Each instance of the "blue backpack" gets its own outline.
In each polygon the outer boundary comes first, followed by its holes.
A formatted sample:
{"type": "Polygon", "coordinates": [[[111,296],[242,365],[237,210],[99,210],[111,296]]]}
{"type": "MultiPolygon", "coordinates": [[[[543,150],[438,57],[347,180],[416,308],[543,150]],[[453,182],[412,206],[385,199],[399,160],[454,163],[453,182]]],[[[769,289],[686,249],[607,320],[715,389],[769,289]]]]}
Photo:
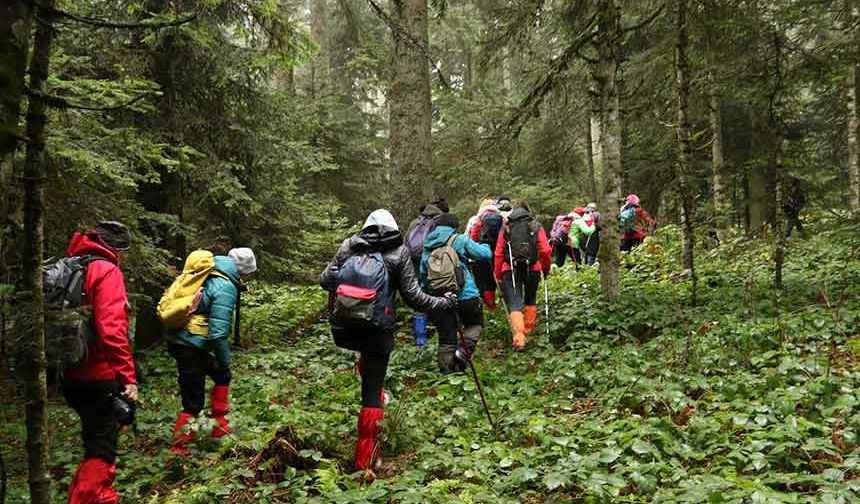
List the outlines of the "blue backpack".
{"type": "Polygon", "coordinates": [[[631,233],[635,231],[635,223],[637,214],[635,205],[626,205],[619,214],[618,218],[620,231],[625,234],[631,233]]]}
{"type": "Polygon", "coordinates": [[[376,329],[391,325],[393,311],[392,306],[393,298],[387,268],[381,253],[372,251],[360,251],[349,257],[339,269],[335,294],[333,317],[335,323],[342,326],[361,329],[376,329]]]}
{"type": "Polygon", "coordinates": [[[414,264],[418,264],[422,256],[424,248],[424,242],[426,238],[436,227],[440,215],[430,217],[421,215],[414,226],[409,230],[405,240],[405,243],[409,251],[414,264]]]}

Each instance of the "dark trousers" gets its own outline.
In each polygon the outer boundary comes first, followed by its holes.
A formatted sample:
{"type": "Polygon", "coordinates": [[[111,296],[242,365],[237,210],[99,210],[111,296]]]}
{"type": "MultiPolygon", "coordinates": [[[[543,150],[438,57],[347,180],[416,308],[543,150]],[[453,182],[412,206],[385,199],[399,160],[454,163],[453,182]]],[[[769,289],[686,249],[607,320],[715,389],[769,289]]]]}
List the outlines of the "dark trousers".
{"type": "Polygon", "coordinates": [[[494,291],[497,286],[494,277],[492,260],[485,261],[477,261],[472,264],[472,270],[477,287],[481,292],[494,291]]]}
{"type": "Polygon", "coordinates": [[[644,238],[622,238],[620,245],[620,251],[627,252],[639,246],[642,242],[644,238]]]}
{"type": "Polygon", "coordinates": [[[593,265],[596,260],[599,251],[600,241],[599,231],[595,231],[593,234],[585,238],[585,242],[583,248],[585,255],[585,265],[593,265]]]}
{"type": "Polygon", "coordinates": [[[431,316],[439,334],[439,345],[457,345],[459,341],[458,335],[460,324],[466,327],[484,325],[484,316],[481,302],[479,297],[459,302],[456,310],[444,310],[435,312],[431,316]]]}
{"type": "Polygon", "coordinates": [[[802,224],[799,218],[799,215],[787,215],[786,237],[790,237],[792,231],[795,227],[801,235],[804,233],[803,229],[802,224]]]}
{"type": "Polygon", "coordinates": [[[537,303],[537,293],[542,273],[542,271],[524,270],[518,267],[515,278],[510,270],[503,273],[500,286],[509,311],[522,311],[525,306],[535,306],[537,303]],[[514,288],[514,278],[516,281],[516,288],[514,288]]]}
{"type": "Polygon", "coordinates": [[[81,434],[86,458],[99,458],[111,464],[116,461],[119,425],[113,413],[111,405],[111,398],[121,392],[122,388],[118,382],[111,380],[95,381],[65,380],[62,385],[62,390],[68,405],[74,409],[81,419],[81,434]]]}
{"type": "Polygon", "coordinates": [[[580,251],[571,247],[566,244],[555,244],[553,247],[553,259],[555,264],[559,267],[563,267],[568,257],[574,261],[577,267],[581,264],[580,251]]]}
{"type": "Polygon", "coordinates": [[[205,403],[205,380],[208,375],[216,385],[229,386],[231,379],[231,372],[229,368],[223,368],[218,365],[213,355],[207,351],[197,348],[168,342],[168,350],[171,356],[177,361],[178,383],[180,390],[183,411],[196,416],[202,411],[205,403]]]}
{"type": "Polygon", "coordinates": [[[361,358],[361,384],[362,406],[369,407],[382,408],[383,405],[381,396],[390,356],[390,352],[381,352],[375,349],[368,349],[360,352],[361,358]]]}

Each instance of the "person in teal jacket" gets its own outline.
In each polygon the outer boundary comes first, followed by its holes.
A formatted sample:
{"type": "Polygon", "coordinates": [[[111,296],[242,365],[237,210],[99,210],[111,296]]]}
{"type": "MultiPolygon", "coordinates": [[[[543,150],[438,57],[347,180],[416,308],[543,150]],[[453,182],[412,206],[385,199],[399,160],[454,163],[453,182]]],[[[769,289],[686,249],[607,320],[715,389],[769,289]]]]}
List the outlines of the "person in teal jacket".
{"type": "Polygon", "coordinates": [[[207,316],[208,335],[202,336],[193,334],[185,328],[167,333],[168,351],[177,362],[178,382],[182,403],[182,410],[174,427],[172,452],[186,456],[190,454],[188,446],[194,438],[194,432],[183,432],[183,427],[191,420],[197,417],[204,406],[205,385],[206,375],[215,382],[210,395],[210,416],[216,423],[211,432],[212,437],[219,438],[230,433],[231,429],[225,415],[229,410],[229,385],[232,377],[230,367],[231,355],[229,338],[234,329],[234,313],[238,322],[239,295],[246,289],[241,280],[256,271],[256,260],[252,250],[248,248],[231,249],[228,256],[214,256],[215,272],[206,279],[202,289],[199,304],[194,313],[207,316]]]}
{"type": "MultiPolygon", "coordinates": [[[[489,245],[476,243],[468,236],[460,234],[452,241],[452,246],[458,254],[464,277],[464,281],[458,293],[458,303],[456,309],[435,312],[431,317],[439,333],[438,362],[440,371],[445,374],[455,371],[465,370],[467,356],[473,352],[480,338],[484,323],[480,292],[471,271],[467,266],[468,260],[485,261],[492,259],[492,252],[489,245]],[[458,342],[458,332],[461,323],[464,327],[464,335],[468,348],[463,348],[458,342]]],[[[424,242],[424,247],[419,270],[422,286],[427,287],[427,263],[433,250],[446,244],[452,235],[456,233],[459,225],[456,215],[446,212],[439,219],[436,227],[427,237],[424,242]]]]}

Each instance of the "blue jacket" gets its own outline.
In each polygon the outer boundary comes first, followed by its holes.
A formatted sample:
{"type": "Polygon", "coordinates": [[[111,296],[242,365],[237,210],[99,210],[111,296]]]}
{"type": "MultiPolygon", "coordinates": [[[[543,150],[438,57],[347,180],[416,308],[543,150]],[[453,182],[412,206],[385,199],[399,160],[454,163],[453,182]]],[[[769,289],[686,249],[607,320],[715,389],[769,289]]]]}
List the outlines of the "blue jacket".
{"type": "Polygon", "coordinates": [[[230,279],[212,275],[206,280],[203,286],[203,295],[196,314],[208,314],[208,336],[197,336],[184,329],[167,332],[166,339],[174,343],[194,347],[213,352],[219,364],[226,367],[230,365],[230,351],[229,338],[232,332],[234,311],[239,298],[239,292],[245,289],[241,283],[238,271],[233,260],[226,256],[214,256],[215,270],[230,279]]]}
{"type": "MultiPolygon", "coordinates": [[[[458,300],[462,301],[477,298],[481,295],[468,265],[468,260],[483,261],[490,260],[493,256],[489,245],[477,243],[467,236],[459,234],[452,244],[459,257],[464,273],[465,281],[458,294],[458,300]]],[[[424,249],[420,264],[420,276],[422,284],[426,286],[427,280],[427,264],[432,250],[444,245],[453,233],[457,232],[454,228],[446,226],[437,226],[426,238],[424,242],[424,249]]]]}

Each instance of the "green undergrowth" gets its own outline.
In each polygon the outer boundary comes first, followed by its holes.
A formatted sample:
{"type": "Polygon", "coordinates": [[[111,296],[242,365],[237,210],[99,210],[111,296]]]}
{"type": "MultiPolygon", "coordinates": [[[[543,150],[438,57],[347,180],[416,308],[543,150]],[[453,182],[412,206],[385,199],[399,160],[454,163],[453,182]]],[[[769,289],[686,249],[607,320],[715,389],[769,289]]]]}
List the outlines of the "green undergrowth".
{"type": "MultiPolygon", "coordinates": [[[[678,265],[679,241],[675,228],[663,228],[657,238],[624,258],[619,298],[614,304],[600,298],[597,270],[557,269],[549,280],[551,321],[531,335],[527,352],[511,354],[505,317],[491,315],[475,362],[498,430],[487,421],[470,374],[439,376],[435,368],[435,347],[415,348],[405,318],[385,383],[395,399],[386,409],[384,456],[388,462],[377,481],[368,485],[350,471],[360,390],[352,353],[335,348],[320,316],[325,297],[317,288],[255,285],[243,310],[244,348],[235,354],[232,419],[235,434],[218,442],[202,439],[193,446],[194,458],[179,461],[168,454],[170,431],[179,407],[173,363],[161,345],[140,356],[146,375],[137,434],[123,433],[117,481],[125,503],[292,502],[337,503],[761,502],[835,503],[860,501],[860,321],[860,239],[856,232],[822,234],[788,242],[782,294],[772,289],[772,243],[731,236],[698,252],[698,305],[693,307],[688,273],[678,265]]],[[[75,415],[58,400],[51,402],[52,458],[59,502],[80,454],[75,415]]],[[[12,503],[23,497],[24,484],[21,409],[7,402],[0,407],[5,456],[12,461],[12,503]]],[[[197,425],[202,434],[211,426],[205,417],[197,425]]]]}

